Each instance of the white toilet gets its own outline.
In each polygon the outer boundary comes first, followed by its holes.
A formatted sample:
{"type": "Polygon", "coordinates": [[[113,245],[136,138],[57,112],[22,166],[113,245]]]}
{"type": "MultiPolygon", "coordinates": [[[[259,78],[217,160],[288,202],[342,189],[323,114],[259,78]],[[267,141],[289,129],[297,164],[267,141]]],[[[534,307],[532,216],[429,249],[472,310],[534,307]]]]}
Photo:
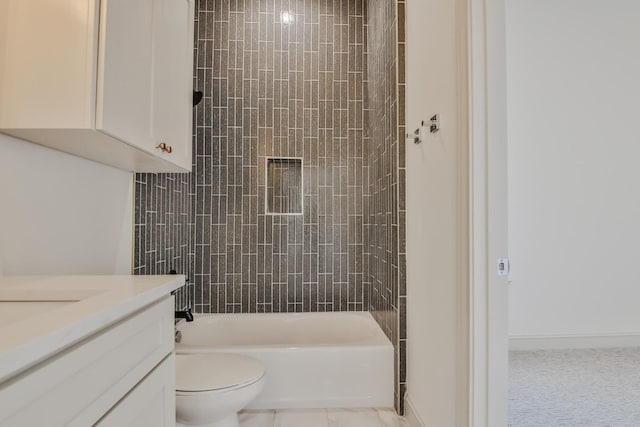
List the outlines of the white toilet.
{"type": "Polygon", "coordinates": [[[243,355],[223,353],[204,353],[200,354],[176,354],[176,413],[177,427],[189,426],[212,427],[239,427],[237,413],[251,402],[262,391],[265,381],[265,369],[261,362],[253,358],[243,355]]]}

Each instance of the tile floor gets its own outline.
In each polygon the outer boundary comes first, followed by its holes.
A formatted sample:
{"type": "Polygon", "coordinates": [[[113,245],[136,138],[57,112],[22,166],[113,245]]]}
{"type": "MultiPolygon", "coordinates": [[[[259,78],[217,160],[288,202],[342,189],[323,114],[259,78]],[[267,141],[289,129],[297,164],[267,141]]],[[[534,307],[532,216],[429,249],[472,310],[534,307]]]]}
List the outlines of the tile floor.
{"type": "Polygon", "coordinates": [[[408,424],[404,418],[397,416],[394,410],[390,409],[302,409],[300,410],[254,411],[244,411],[239,414],[240,427],[408,427],[408,424]]]}

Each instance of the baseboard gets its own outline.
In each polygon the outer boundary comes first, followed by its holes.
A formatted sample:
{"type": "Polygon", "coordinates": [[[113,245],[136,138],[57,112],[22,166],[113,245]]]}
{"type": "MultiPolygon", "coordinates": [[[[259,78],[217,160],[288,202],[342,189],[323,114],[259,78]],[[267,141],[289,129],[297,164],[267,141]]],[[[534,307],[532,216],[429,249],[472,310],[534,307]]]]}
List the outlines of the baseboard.
{"type": "Polygon", "coordinates": [[[405,395],[405,404],[404,409],[405,413],[404,415],[407,421],[408,421],[409,427],[426,427],[426,423],[423,422],[421,418],[417,412],[415,406],[411,400],[408,391],[405,395]]]}
{"type": "Polygon", "coordinates": [[[625,333],[623,334],[587,334],[565,335],[535,336],[531,335],[509,336],[509,349],[517,351],[522,350],[570,349],[591,348],[640,347],[640,333],[625,333]]]}

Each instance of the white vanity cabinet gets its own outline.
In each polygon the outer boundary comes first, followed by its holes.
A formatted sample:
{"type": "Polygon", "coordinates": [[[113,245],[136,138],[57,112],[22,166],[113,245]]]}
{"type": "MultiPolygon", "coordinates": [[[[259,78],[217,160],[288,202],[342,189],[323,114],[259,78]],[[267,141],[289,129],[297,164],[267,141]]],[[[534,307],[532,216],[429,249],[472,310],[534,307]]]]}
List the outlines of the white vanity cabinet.
{"type": "Polygon", "coordinates": [[[0,384],[0,427],[30,427],[37,426],[58,427],[69,426],[84,427],[93,425],[108,426],[164,427],[175,426],[175,357],[173,353],[174,306],[172,297],[167,296],[158,301],[140,309],[106,328],[98,330],[84,340],[49,357],[43,361],[0,384]]]}
{"type": "Polygon", "coordinates": [[[193,27],[194,0],[4,0],[0,5],[0,131],[24,139],[122,169],[140,172],[185,172],[191,170],[193,27]]]}

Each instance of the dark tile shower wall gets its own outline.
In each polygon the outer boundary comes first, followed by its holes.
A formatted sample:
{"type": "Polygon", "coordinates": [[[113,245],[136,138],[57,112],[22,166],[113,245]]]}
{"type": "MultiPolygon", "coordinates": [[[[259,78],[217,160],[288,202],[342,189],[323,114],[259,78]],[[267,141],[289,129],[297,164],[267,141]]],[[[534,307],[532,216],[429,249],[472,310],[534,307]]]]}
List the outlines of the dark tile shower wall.
{"type": "Polygon", "coordinates": [[[369,289],[364,280],[365,256],[363,222],[365,170],[363,152],[365,144],[366,44],[365,4],[363,0],[276,0],[212,1],[199,0],[197,4],[197,54],[196,87],[204,92],[204,102],[196,108],[195,154],[196,222],[195,304],[198,312],[281,312],[367,310],[369,306],[369,289]],[[267,158],[301,157],[303,161],[303,215],[269,215],[265,213],[265,170],[267,158]]]}
{"type": "Polygon", "coordinates": [[[371,283],[370,310],[394,345],[396,370],[396,407],[402,412],[403,399],[406,383],[406,338],[405,213],[404,196],[405,192],[404,107],[404,1],[394,2],[386,0],[368,0],[368,61],[369,77],[368,98],[369,116],[367,156],[366,166],[369,172],[368,186],[366,190],[365,225],[365,244],[368,255],[367,283],[371,283]]]}
{"type": "MultiPolygon", "coordinates": [[[[194,196],[192,190],[192,174],[135,174],[134,259],[134,275],[168,274],[172,269],[192,279],[194,268],[194,252],[193,247],[194,225],[193,214],[194,196]]],[[[193,283],[176,292],[176,308],[181,309],[192,304],[193,283]]]]}
{"type": "Polygon", "coordinates": [[[406,246],[406,146],[406,76],[405,72],[406,58],[406,0],[398,0],[397,5],[398,34],[397,47],[398,75],[397,87],[398,91],[398,204],[398,270],[399,275],[398,282],[398,303],[397,307],[399,312],[398,343],[396,347],[396,357],[398,361],[398,387],[397,406],[401,414],[404,414],[404,396],[406,392],[406,362],[407,340],[407,315],[406,246]]]}

